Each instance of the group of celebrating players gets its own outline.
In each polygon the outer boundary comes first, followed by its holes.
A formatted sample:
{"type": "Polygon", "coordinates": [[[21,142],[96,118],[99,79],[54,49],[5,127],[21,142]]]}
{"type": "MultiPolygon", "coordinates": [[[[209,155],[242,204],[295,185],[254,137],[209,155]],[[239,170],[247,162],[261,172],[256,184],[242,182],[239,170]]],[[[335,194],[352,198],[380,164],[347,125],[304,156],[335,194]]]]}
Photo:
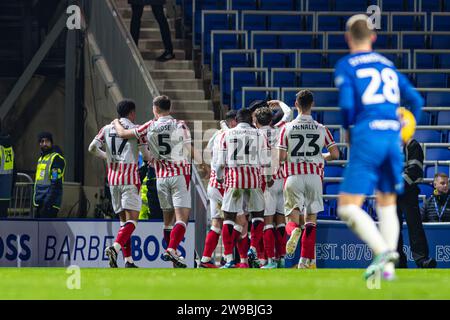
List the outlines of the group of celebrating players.
{"type": "MultiPolygon", "coordinates": [[[[221,235],[224,249],[224,263],[222,268],[249,267],[275,268],[283,266],[284,255],[293,253],[301,241],[301,255],[298,268],[315,268],[315,250],[317,213],[323,210],[322,187],[324,172],[324,162],[339,158],[339,151],[329,130],[311,117],[311,110],[315,104],[310,90],[301,90],[296,97],[297,117],[292,120],[292,110],[282,102],[274,100],[253,105],[249,108],[228,112],[221,126],[209,142],[207,148],[211,153],[211,171],[208,192],[212,225],[207,235],[200,266],[207,268],[217,267],[211,258],[221,235]],[[240,263],[235,263],[235,246],[240,258],[240,263]]],[[[366,279],[380,272],[387,281],[395,278],[395,264],[398,259],[396,248],[400,228],[396,214],[396,196],[403,191],[401,138],[402,120],[399,116],[400,95],[408,102],[417,121],[420,116],[423,99],[411,85],[406,77],[399,73],[392,62],[371,50],[377,34],[369,27],[367,15],[355,15],[348,20],[345,38],[351,52],[336,64],[335,82],[339,92],[339,105],[342,111],[342,125],[347,131],[347,141],[351,143],[350,156],[340,188],[338,215],[374,252],[375,258],[364,274],[366,279]],[[379,227],[361,207],[366,195],[370,195],[377,191],[377,209],[379,227]]],[[[101,129],[89,147],[91,152],[107,161],[114,211],[119,214],[121,226],[114,244],[105,250],[111,267],[117,267],[117,255],[122,250],[126,262],[124,267],[135,267],[131,255],[130,238],[136,226],[141,204],[137,171],[139,150],[156,171],[158,196],[164,215],[164,239],[168,245],[162,259],[173,262],[174,267],[186,268],[185,260],[177,253],[177,247],[184,237],[191,206],[189,187],[192,154],[197,163],[202,163],[198,152],[192,147],[189,129],[183,121],[179,121],[170,116],[171,104],[167,96],[158,96],[153,101],[154,119],[140,126],[135,125],[135,104],[128,99],[118,104],[119,119],[101,129]],[[106,153],[100,149],[106,144],[106,153]]]]}

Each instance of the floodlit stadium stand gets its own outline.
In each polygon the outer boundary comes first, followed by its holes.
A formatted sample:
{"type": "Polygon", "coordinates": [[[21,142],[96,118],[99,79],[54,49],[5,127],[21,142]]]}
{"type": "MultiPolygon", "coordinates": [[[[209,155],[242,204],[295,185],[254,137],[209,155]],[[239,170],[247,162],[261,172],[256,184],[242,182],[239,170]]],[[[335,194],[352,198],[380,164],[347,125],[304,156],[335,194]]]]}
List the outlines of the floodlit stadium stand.
{"type": "MultiPolygon", "coordinates": [[[[316,106],[313,114],[318,121],[328,125],[342,152],[341,160],[328,165],[325,170],[324,190],[325,194],[325,209],[320,218],[336,219],[336,196],[348,156],[348,146],[344,142],[343,130],[340,126],[340,115],[337,106],[337,91],[333,83],[334,64],[347,53],[344,33],[346,19],[357,12],[366,12],[369,5],[378,5],[381,10],[381,23],[377,41],[374,48],[391,60],[410,79],[424,98],[426,105],[414,136],[422,145],[425,154],[424,181],[421,185],[421,201],[433,191],[429,182],[436,172],[449,172],[450,164],[450,88],[450,5],[447,1],[399,0],[357,0],[345,1],[323,0],[257,0],[253,1],[235,0],[222,1],[204,0],[193,0],[191,12],[190,1],[180,1],[187,9],[184,13],[185,21],[192,22],[193,45],[201,49],[203,66],[212,71],[212,84],[219,88],[221,105],[236,109],[245,107],[254,99],[279,98],[293,107],[296,93],[302,88],[313,90],[316,106]]],[[[373,198],[368,198],[364,204],[369,213],[374,214],[373,198]]]]}

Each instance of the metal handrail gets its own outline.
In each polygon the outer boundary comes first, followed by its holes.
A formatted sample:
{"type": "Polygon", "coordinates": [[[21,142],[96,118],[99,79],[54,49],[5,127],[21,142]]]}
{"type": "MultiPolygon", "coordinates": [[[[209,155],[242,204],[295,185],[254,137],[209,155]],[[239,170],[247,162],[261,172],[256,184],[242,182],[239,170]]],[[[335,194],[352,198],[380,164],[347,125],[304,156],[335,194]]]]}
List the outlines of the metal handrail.
{"type": "MultiPolygon", "coordinates": [[[[397,16],[419,16],[423,18],[424,20],[424,27],[423,25],[424,31],[427,31],[427,13],[425,12],[391,12],[390,15],[389,20],[390,18],[390,23],[391,31],[394,31],[394,17],[397,16]]],[[[395,31],[399,31],[401,30],[397,30],[395,31]]]]}
{"type": "Polygon", "coordinates": [[[245,30],[245,16],[255,15],[274,16],[278,15],[279,16],[285,15],[286,16],[297,16],[301,17],[306,16],[312,16],[313,21],[312,22],[313,30],[310,31],[315,31],[314,29],[316,16],[315,13],[311,12],[291,11],[280,11],[258,10],[242,10],[241,13],[241,21],[240,28],[241,30],[245,30]]]}
{"type": "Polygon", "coordinates": [[[12,212],[14,217],[20,216],[24,217],[23,213],[30,213],[26,216],[32,219],[33,215],[33,189],[34,183],[31,177],[27,174],[18,172],[17,174],[17,178],[20,177],[27,181],[23,182],[16,182],[14,188],[13,196],[10,201],[9,211],[12,212]],[[29,201],[29,205],[26,205],[27,201],[29,201]]]}
{"type": "Polygon", "coordinates": [[[231,86],[230,91],[232,99],[231,98],[230,105],[232,110],[234,106],[234,101],[233,97],[234,91],[234,72],[250,72],[261,73],[265,73],[265,86],[269,85],[268,84],[268,69],[266,68],[257,68],[237,67],[233,67],[230,69],[231,75],[230,74],[231,80],[231,86]]]}
{"type": "Polygon", "coordinates": [[[423,53],[428,54],[439,54],[446,53],[450,54],[450,49],[414,49],[413,52],[413,68],[415,69],[417,65],[417,54],[423,53]]]}
{"type": "Polygon", "coordinates": [[[432,12],[431,15],[430,32],[434,32],[434,17],[437,16],[444,16],[450,18],[450,13],[448,12],[432,12]]]}
{"type": "MultiPolygon", "coordinates": [[[[244,40],[245,44],[244,43],[245,48],[242,49],[248,49],[248,35],[246,31],[234,30],[212,30],[211,33],[211,40],[210,38],[211,43],[210,52],[210,56],[211,66],[215,65],[214,64],[214,52],[215,54],[214,47],[214,36],[217,34],[227,34],[236,35],[237,37],[244,36],[244,40]]],[[[220,51],[219,49],[219,53],[220,55],[220,51]]]]}
{"type": "Polygon", "coordinates": [[[276,92],[277,96],[277,100],[280,96],[280,88],[278,87],[242,87],[242,108],[245,108],[245,96],[247,91],[251,91],[256,92],[254,91],[269,92],[276,92]]]}
{"type": "Polygon", "coordinates": [[[277,53],[295,54],[295,64],[297,68],[299,66],[298,55],[298,49],[261,49],[260,52],[260,66],[263,67],[264,67],[264,54],[277,53]]]}
{"type": "Polygon", "coordinates": [[[250,40],[250,48],[254,49],[254,39],[255,35],[274,35],[278,36],[285,35],[311,35],[315,37],[320,36],[322,36],[322,47],[324,48],[326,43],[325,42],[325,32],[304,31],[269,31],[253,30],[255,31],[251,31],[250,40]]]}

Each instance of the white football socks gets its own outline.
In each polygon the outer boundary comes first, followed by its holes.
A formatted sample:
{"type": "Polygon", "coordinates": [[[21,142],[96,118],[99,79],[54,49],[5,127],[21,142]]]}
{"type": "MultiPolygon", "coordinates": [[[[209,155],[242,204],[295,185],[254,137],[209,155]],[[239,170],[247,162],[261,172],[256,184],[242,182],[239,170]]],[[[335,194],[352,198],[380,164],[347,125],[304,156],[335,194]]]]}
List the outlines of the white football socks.
{"type": "Polygon", "coordinates": [[[338,207],[338,214],[341,219],[347,223],[347,224],[361,240],[362,240],[374,251],[375,255],[382,253],[388,250],[386,242],[381,234],[372,218],[363,210],[359,207],[355,205],[345,205],[338,207]]]}

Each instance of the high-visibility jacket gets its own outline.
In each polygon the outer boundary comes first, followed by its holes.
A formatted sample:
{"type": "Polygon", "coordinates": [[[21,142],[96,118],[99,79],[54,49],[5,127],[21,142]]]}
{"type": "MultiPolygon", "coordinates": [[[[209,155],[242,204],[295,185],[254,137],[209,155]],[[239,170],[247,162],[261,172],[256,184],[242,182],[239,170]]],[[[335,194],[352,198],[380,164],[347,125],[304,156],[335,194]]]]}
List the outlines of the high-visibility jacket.
{"type": "Polygon", "coordinates": [[[56,152],[51,152],[51,153],[44,155],[39,158],[37,166],[35,184],[33,202],[35,206],[50,206],[57,209],[60,209],[62,198],[62,184],[64,180],[65,160],[63,156],[56,152]],[[58,156],[64,163],[63,168],[57,168],[52,171],[53,163],[58,156]]]}
{"type": "Polygon", "coordinates": [[[12,196],[12,190],[14,166],[14,152],[12,146],[6,146],[0,145],[0,201],[10,200],[12,196]]]}

